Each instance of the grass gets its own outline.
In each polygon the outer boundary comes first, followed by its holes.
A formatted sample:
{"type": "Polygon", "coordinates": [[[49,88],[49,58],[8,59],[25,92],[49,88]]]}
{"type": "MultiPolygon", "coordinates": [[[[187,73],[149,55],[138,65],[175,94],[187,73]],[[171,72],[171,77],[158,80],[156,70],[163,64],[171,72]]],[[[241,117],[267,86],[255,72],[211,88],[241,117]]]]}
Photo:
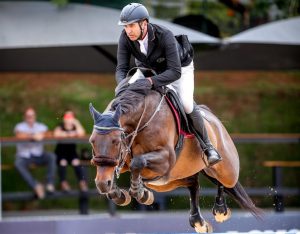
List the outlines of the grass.
{"type": "MultiPolygon", "coordinates": [[[[199,103],[209,106],[221,120],[230,133],[300,133],[300,128],[299,108],[300,106],[300,71],[270,72],[257,71],[253,72],[238,71],[234,72],[221,72],[197,72],[195,77],[195,100],[199,103]]],[[[112,74],[60,73],[0,73],[0,132],[1,136],[12,136],[15,123],[22,121],[22,114],[25,108],[29,106],[36,108],[39,121],[46,123],[51,131],[59,123],[64,110],[72,108],[89,134],[92,128],[92,120],[89,113],[88,105],[91,101],[97,109],[102,112],[114,95],[115,80],[112,74]]],[[[238,144],[237,147],[240,155],[241,167],[240,180],[244,186],[271,187],[271,169],[262,167],[263,160],[281,159],[288,160],[299,160],[300,144],[238,144]]],[[[29,189],[26,184],[15,170],[3,171],[3,191],[24,191],[29,189]]],[[[77,199],[44,201],[32,204],[32,208],[48,208],[57,207],[72,208],[77,207],[77,199]]],[[[300,187],[298,180],[293,178],[299,178],[299,170],[294,168],[284,169],[284,186],[300,187]]],[[[2,163],[14,163],[15,147],[4,147],[2,151],[2,163]]],[[[181,208],[188,207],[188,198],[169,198],[168,208],[181,208]]],[[[93,198],[90,205],[98,209],[104,209],[107,205],[104,199],[93,198]]],[[[272,206],[272,199],[267,198],[255,198],[259,206],[272,206]]],[[[4,209],[30,209],[22,204],[14,204],[8,203],[4,205],[4,209]]],[[[93,178],[95,172],[93,167],[88,169],[90,187],[94,189],[93,178]]],[[[287,198],[286,203],[290,206],[300,206],[298,199],[292,198],[287,198]]],[[[73,171],[69,170],[68,177],[73,187],[77,186],[73,171]]],[[[128,185],[129,175],[122,175],[119,183],[124,186],[128,185]]],[[[38,169],[33,172],[37,178],[43,178],[45,173],[44,169],[38,169]]],[[[203,206],[210,208],[213,201],[211,198],[203,198],[203,206]]],[[[211,183],[201,177],[201,187],[212,187],[211,183]]],[[[55,146],[51,145],[46,148],[52,151],[55,146]]],[[[80,145],[79,148],[90,147],[87,145],[80,145]]],[[[131,209],[136,209],[133,204],[131,209]]]]}

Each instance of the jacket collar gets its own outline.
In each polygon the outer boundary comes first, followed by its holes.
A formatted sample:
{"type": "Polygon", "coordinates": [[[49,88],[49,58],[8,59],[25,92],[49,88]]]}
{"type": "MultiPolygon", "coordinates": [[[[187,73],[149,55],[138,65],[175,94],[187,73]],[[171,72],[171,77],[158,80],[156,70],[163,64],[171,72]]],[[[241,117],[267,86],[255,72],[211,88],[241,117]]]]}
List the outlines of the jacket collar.
{"type": "Polygon", "coordinates": [[[147,29],[148,33],[148,39],[149,41],[153,41],[155,38],[155,30],[152,24],[148,23],[147,29]]]}
{"type": "MultiPolygon", "coordinates": [[[[148,37],[148,44],[147,57],[151,54],[155,46],[155,29],[152,24],[148,23],[147,29],[148,37]]],[[[141,53],[140,49],[140,45],[138,41],[137,40],[133,42],[134,45],[137,51],[139,51],[141,54],[141,56],[146,57],[145,55],[141,53]]],[[[128,40],[130,40],[129,37],[128,40]]]]}
{"type": "Polygon", "coordinates": [[[155,46],[155,29],[152,24],[148,23],[148,47],[147,56],[149,56],[152,52],[155,46]]]}

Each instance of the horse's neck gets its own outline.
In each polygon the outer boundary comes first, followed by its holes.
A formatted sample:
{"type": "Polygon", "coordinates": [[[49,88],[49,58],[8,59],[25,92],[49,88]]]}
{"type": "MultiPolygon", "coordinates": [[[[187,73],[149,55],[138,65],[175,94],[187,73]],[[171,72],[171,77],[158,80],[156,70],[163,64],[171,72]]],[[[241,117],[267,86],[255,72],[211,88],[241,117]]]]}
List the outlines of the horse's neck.
{"type": "Polygon", "coordinates": [[[138,127],[139,121],[141,121],[139,127],[141,127],[147,122],[148,122],[151,117],[155,111],[159,103],[159,94],[157,93],[151,93],[150,95],[146,96],[146,98],[131,108],[130,109],[135,111],[130,111],[121,115],[120,121],[123,128],[133,131],[134,130],[138,127]]]}

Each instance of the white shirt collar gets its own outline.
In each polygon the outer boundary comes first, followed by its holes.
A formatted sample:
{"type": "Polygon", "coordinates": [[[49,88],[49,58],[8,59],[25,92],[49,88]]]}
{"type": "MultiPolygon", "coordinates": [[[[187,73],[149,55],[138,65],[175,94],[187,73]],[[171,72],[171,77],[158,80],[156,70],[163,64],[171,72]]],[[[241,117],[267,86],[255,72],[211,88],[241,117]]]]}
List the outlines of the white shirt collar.
{"type": "Polygon", "coordinates": [[[148,46],[148,31],[147,33],[143,40],[138,40],[138,41],[140,45],[141,52],[146,55],[147,54],[148,46]]]}

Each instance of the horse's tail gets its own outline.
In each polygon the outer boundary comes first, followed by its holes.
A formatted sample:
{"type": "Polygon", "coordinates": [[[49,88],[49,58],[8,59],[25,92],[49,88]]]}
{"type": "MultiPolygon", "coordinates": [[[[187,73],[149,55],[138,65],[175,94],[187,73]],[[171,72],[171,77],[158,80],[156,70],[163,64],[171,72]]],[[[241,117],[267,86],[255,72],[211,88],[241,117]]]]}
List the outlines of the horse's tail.
{"type": "MultiPolygon", "coordinates": [[[[263,211],[263,210],[255,206],[255,205],[239,181],[238,181],[234,187],[232,188],[228,188],[224,186],[224,191],[231,197],[239,204],[241,208],[248,210],[252,213],[252,215],[258,219],[262,219],[263,211]]],[[[203,171],[201,172],[210,180],[215,184],[218,185],[219,183],[216,179],[211,177],[208,175],[203,171]]]]}
{"type": "Polygon", "coordinates": [[[261,208],[256,207],[252,200],[248,195],[243,187],[240,183],[239,180],[233,188],[230,188],[224,187],[224,191],[229,195],[243,208],[249,210],[252,214],[254,216],[258,219],[261,219],[262,217],[263,212],[261,208]]]}

